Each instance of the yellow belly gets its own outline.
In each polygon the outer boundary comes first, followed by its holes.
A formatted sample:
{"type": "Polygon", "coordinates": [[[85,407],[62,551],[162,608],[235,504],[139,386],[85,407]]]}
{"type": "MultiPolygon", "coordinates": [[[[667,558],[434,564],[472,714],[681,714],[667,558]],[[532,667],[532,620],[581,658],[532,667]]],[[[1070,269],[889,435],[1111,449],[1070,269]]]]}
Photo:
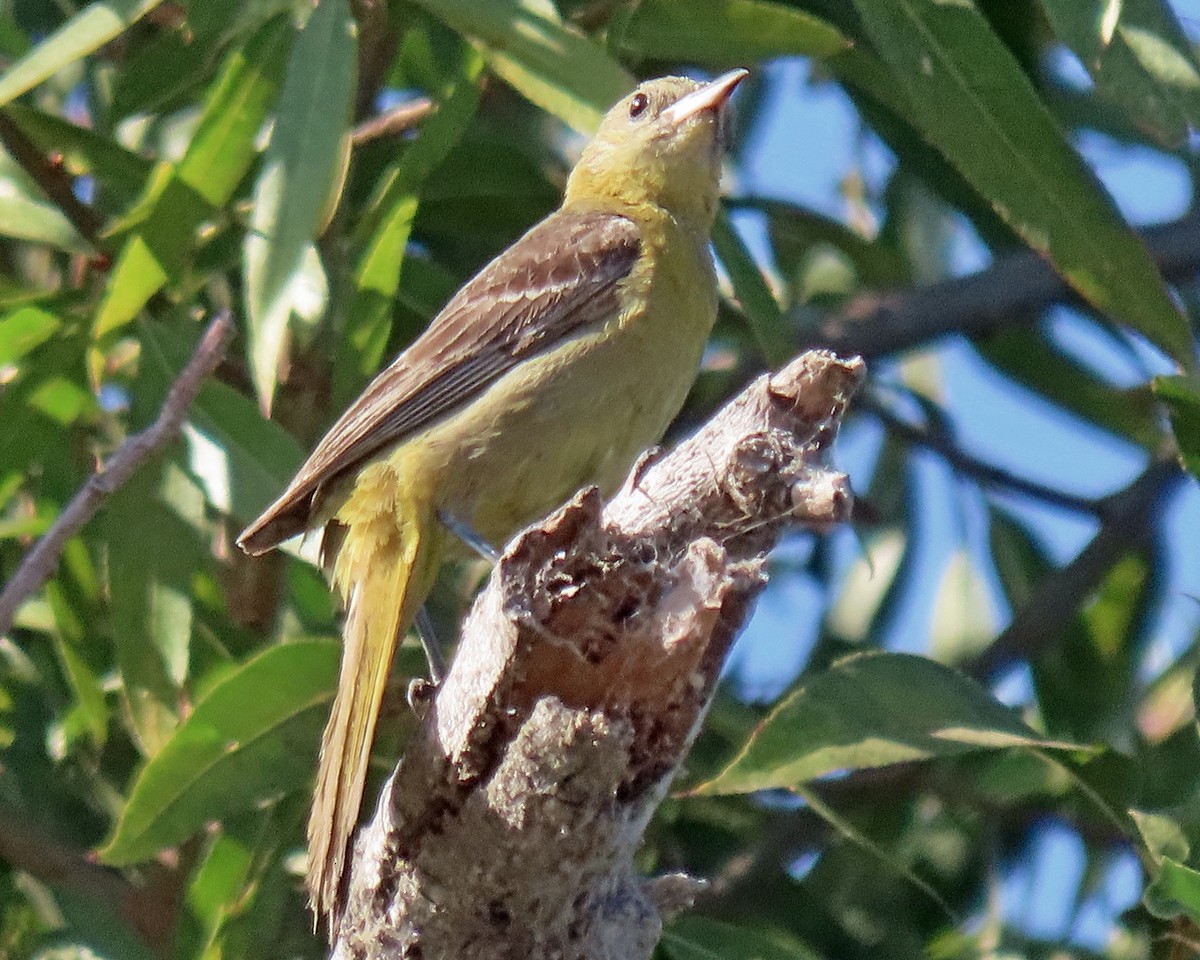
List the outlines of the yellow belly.
{"type": "Polygon", "coordinates": [[[407,496],[453,514],[493,544],[501,545],[519,528],[547,514],[583,485],[597,484],[606,496],[616,489],[640,453],[657,442],[686,399],[716,314],[716,291],[708,252],[682,237],[667,235],[668,253],[643,261],[626,280],[625,300],[633,305],[602,328],[589,331],[532,358],[493,384],[478,398],[396,447],[379,467],[393,474],[407,496]]]}

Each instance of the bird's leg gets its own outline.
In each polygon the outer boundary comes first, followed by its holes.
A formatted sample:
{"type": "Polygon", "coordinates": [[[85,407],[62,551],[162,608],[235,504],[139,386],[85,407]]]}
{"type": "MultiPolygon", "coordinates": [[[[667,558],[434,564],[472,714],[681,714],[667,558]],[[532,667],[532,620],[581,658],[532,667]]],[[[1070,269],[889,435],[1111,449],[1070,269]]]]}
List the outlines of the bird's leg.
{"type": "Polygon", "coordinates": [[[446,528],[481,557],[493,564],[499,561],[500,555],[499,551],[489,543],[469,525],[445,510],[438,510],[437,515],[439,520],[446,528]]]}
{"type": "Polygon", "coordinates": [[[433,685],[440,685],[446,673],[445,659],[431,618],[426,607],[422,606],[416,616],[414,624],[429,666],[430,678],[433,685]]]}

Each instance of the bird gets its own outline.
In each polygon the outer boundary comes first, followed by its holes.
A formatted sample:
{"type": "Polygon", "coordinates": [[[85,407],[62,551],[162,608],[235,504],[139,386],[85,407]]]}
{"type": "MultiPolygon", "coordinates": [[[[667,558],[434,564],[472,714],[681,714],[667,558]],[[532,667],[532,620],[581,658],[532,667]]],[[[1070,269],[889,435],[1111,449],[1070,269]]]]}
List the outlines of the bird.
{"type": "Polygon", "coordinates": [[[464,539],[499,545],[589,484],[611,495],[639,456],[659,441],[687,398],[717,315],[717,281],[710,249],[732,94],[748,71],[735,69],[709,82],[669,76],[643,82],[608,111],[567,178],[562,204],[468,281],[409,346],[379,373],[325,435],[279,497],[237,538],[241,549],[255,556],[309,530],[323,529],[321,560],[345,610],[340,675],[321,747],[308,828],[310,906],[332,939],[341,917],[348,862],[380,711],[397,643],[417,618],[441,565],[464,539]]]}

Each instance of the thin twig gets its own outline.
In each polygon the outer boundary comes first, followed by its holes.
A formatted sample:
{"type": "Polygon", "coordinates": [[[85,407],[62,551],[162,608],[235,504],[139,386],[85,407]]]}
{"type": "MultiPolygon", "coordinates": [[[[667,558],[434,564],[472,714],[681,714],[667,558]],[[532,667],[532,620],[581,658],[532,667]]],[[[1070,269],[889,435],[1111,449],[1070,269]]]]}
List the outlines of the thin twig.
{"type": "Polygon", "coordinates": [[[17,162],[67,218],[81,237],[98,250],[102,250],[101,234],[103,223],[99,215],[88,205],[79,200],[74,193],[72,177],[59,165],[51,162],[27,136],[6,112],[0,110],[0,141],[17,162]]]}
{"type": "MultiPolygon", "coordinates": [[[[1033,319],[1047,304],[1078,299],[1047,262],[1028,249],[997,256],[991,266],[979,272],[919,288],[863,293],[823,320],[819,328],[806,339],[844,354],[859,354],[867,359],[907,349],[951,333],[980,337],[1033,319]]],[[[1200,261],[1200,216],[1191,212],[1179,220],[1138,231],[1146,247],[1167,280],[1178,280],[1194,274],[1200,261]]],[[[796,316],[797,327],[803,329],[803,318],[796,316]]]]}
{"type": "Polygon", "coordinates": [[[26,555],[0,594],[0,635],[7,633],[21,604],[44,584],[54,572],[67,542],[78,533],[100,508],[150,457],[176,438],[189,407],[199,390],[202,382],[220,364],[234,330],[229,311],[223,311],[213,319],[188,362],[172,385],[154,422],[143,431],[127,438],[103,467],[82,486],[49,530],[26,555]]]}
{"type": "Polygon", "coordinates": [[[930,450],[938,455],[957,471],[972,478],[983,486],[998,488],[1024,495],[1073,512],[1095,515],[1101,511],[1105,500],[1081,496],[1022,477],[975,457],[956,446],[948,436],[908,423],[869,395],[863,395],[859,405],[879,418],[887,430],[902,439],[930,450]]]}
{"type": "Polygon", "coordinates": [[[426,118],[435,108],[433,101],[426,97],[419,97],[408,101],[365,121],[357,126],[352,133],[352,144],[357,147],[385,136],[395,136],[404,133],[426,118]]]}

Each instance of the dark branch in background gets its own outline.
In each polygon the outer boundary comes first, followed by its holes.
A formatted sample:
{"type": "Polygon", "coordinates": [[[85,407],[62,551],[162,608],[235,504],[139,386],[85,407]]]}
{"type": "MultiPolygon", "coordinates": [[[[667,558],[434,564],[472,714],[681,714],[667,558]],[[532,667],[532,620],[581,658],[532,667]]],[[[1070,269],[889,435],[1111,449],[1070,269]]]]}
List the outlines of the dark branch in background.
{"type": "Polygon", "coordinates": [[[169,953],[176,920],[176,904],[172,901],[175,885],[167,883],[150,883],[143,887],[133,886],[117,871],[98,865],[90,860],[87,853],[49,835],[31,824],[29,817],[0,806],[0,858],[16,869],[23,871],[43,883],[82,894],[104,905],[127,922],[156,954],[165,956],[169,953]]]}
{"type": "Polygon", "coordinates": [[[665,918],[689,905],[700,884],[681,875],[644,879],[634,866],[645,828],[687,753],[709,706],[727,653],[764,581],[765,557],[788,522],[823,530],[847,517],[851,502],[846,478],[825,466],[825,454],[863,370],[861,363],[812,350],[772,376],[762,376],[671,453],[635,467],[624,488],[604,506],[592,488],[511,543],[472,607],[452,666],[355,846],[344,913],[334,935],[337,960],[412,956],[491,960],[519,957],[643,960],[652,954],[665,918]]]}
{"type": "Polygon", "coordinates": [[[58,207],[72,224],[79,235],[97,250],[102,250],[101,235],[103,221],[95,211],[76,197],[72,177],[59,165],[51,162],[25,134],[6,112],[0,110],[0,141],[16,161],[58,207]]]}
{"type": "Polygon", "coordinates": [[[1158,513],[1157,508],[1172,486],[1182,479],[1183,474],[1174,459],[1156,460],[1127,488],[1101,501],[1101,526],[1089,544],[1070,562],[1043,579],[1006,629],[976,658],[963,666],[964,671],[984,682],[1015,661],[1032,659],[1058,639],[1089,597],[1116,563],[1148,538],[1158,513]]]}
{"type": "Polygon", "coordinates": [[[352,132],[352,143],[356,147],[386,136],[399,136],[415,126],[427,117],[434,109],[434,102],[424,96],[403,103],[358,125],[352,132]]]}
{"type": "Polygon", "coordinates": [[[913,425],[899,417],[869,393],[864,393],[855,406],[874,414],[890,433],[912,444],[921,446],[937,454],[955,470],[970,477],[983,486],[997,488],[1024,495],[1073,512],[1095,515],[1101,511],[1106,501],[1074,494],[1015,475],[1008,471],[978,459],[957,447],[951,436],[944,432],[936,432],[930,428],[913,425]]]}
{"type": "MultiPolygon", "coordinates": [[[[998,256],[990,267],[968,276],[947,280],[923,288],[861,294],[830,316],[806,339],[845,354],[857,354],[869,358],[906,349],[953,332],[970,337],[986,335],[1033,316],[1038,310],[1055,301],[1075,300],[1074,294],[1044,260],[1032,251],[1022,250],[998,256]]],[[[1167,280],[1180,280],[1200,269],[1200,215],[1191,214],[1176,221],[1142,230],[1140,235],[1167,280]]]]}
{"type": "Polygon", "coordinates": [[[218,314],[208,327],[188,362],[170,388],[155,421],[143,431],[127,438],[97,473],[93,474],[74,496],[52,526],[26,555],[0,594],[0,636],[9,632],[19,606],[53,575],[65,546],[92,518],[108,498],[126,482],[147,460],[177,437],[186,414],[204,379],[212,373],[223,358],[234,328],[228,311],[218,314]]]}
{"type": "Polygon", "coordinates": [[[375,100],[382,87],[395,56],[397,38],[391,24],[386,0],[354,0],[352,8],[358,30],[358,81],[355,94],[354,115],[356,119],[363,117],[374,108],[375,100]]]}

